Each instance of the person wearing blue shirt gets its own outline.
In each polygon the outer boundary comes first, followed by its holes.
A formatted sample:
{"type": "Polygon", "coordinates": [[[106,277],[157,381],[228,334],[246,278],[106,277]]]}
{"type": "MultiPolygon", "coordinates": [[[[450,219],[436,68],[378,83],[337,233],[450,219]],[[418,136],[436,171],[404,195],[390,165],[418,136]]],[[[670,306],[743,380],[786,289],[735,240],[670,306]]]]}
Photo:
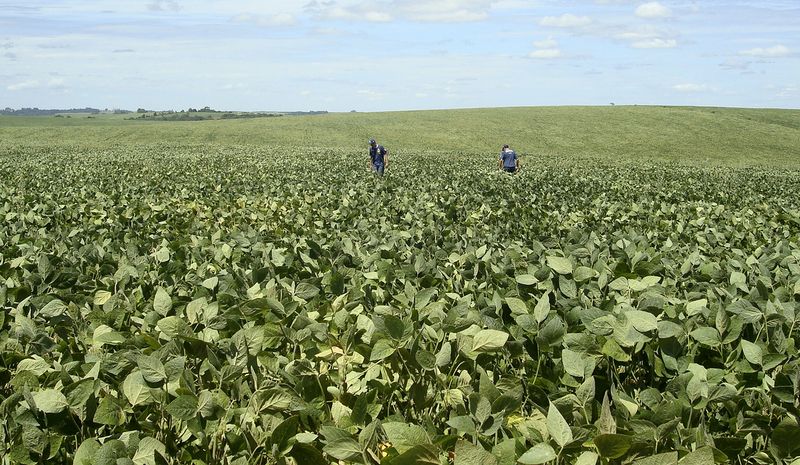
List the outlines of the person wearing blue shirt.
{"type": "Polygon", "coordinates": [[[383,176],[385,169],[388,165],[388,151],[382,145],[378,145],[374,139],[370,139],[369,142],[370,147],[369,151],[370,159],[369,164],[372,171],[380,176],[383,176]]]}
{"type": "Polygon", "coordinates": [[[500,154],[499,161],[499,165],[500,169],[508,173],[513,173],[517,172],[520,168],[519,163],[519,159],[515,151],[511,150],[507,144],[504,145],[500,154]]]}

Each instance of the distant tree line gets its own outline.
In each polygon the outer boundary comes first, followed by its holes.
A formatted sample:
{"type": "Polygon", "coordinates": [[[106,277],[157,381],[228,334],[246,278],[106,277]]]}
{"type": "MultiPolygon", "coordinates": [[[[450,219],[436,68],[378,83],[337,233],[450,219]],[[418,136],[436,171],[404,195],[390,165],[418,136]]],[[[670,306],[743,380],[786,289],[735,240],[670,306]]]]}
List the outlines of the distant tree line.
{"type": "Polygon", "coordinates": [[[8,107],[0,111],[0,115],[21,116],[50,116],[58,114],[71,114],[80,113],[99,114],[101,110],[94,108],[83,108],[79,109],[75,108],[71,109],[49,109],[29,108],[13,109],[8,107]]]}

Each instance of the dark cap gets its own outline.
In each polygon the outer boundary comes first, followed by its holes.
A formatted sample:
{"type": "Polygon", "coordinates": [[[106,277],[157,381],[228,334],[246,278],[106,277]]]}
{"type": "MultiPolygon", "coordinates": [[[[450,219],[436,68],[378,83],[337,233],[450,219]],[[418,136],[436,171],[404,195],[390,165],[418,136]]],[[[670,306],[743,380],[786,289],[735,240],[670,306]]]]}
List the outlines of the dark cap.
{"type": "Polygon", "coordinates": [[[508,144],[504,144],[503,146],[504,150],[505,148],[509,148],[509,145],[508,144]]]}
{"type": "Polygon", "coordinates": [[[376,144],[376,143],[375,139],[370,139],[369,142],[369,144],[376,144]]]}

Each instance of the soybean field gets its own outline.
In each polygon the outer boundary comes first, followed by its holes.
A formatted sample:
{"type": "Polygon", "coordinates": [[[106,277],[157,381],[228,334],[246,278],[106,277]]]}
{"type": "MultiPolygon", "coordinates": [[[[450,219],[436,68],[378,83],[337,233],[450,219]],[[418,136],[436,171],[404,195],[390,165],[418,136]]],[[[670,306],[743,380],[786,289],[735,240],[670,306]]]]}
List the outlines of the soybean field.
{"type": "Polygon", "coordinates": [[[202,122],[139,122],[110,118],[0,118],[0,464],[150,465],[155,464],[442,465],[591,464],[800,464],[800,194],[800,111],[635,107],[597,108],[573,107],[330,115],[202,122]],[[378,179],[368,171],[366,141],[373,136],[390,150],[386,176],[378,179]],[[503,142],[520,152],[522,171],[514,176],[499,172],[496,157],[503,142]]]}

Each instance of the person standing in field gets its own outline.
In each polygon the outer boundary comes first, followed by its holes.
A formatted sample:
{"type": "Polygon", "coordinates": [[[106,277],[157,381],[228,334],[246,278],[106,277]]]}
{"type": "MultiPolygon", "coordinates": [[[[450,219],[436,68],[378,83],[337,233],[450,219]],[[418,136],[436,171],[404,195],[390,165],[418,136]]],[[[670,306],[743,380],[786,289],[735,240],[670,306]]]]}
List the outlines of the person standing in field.
{"type": "Polygon", "coordinates": [[[519,158],[516,153],[516,152],[509,148],[509,145],[505,144],[500,152],[499,161],[499,168],[504,171],[508,173],[514,173],[520,170],[519,162],[519,158]]]}
{"type": "Polygon", "coordinates": [[[381,145],[378,145],[375,139],[370,139],[369,142],[370,147],[369,152],[370,157],[369,164],[371,170],[381,176],[383,176],[385,169],[388,165],[388,150],[381,145]]]}

